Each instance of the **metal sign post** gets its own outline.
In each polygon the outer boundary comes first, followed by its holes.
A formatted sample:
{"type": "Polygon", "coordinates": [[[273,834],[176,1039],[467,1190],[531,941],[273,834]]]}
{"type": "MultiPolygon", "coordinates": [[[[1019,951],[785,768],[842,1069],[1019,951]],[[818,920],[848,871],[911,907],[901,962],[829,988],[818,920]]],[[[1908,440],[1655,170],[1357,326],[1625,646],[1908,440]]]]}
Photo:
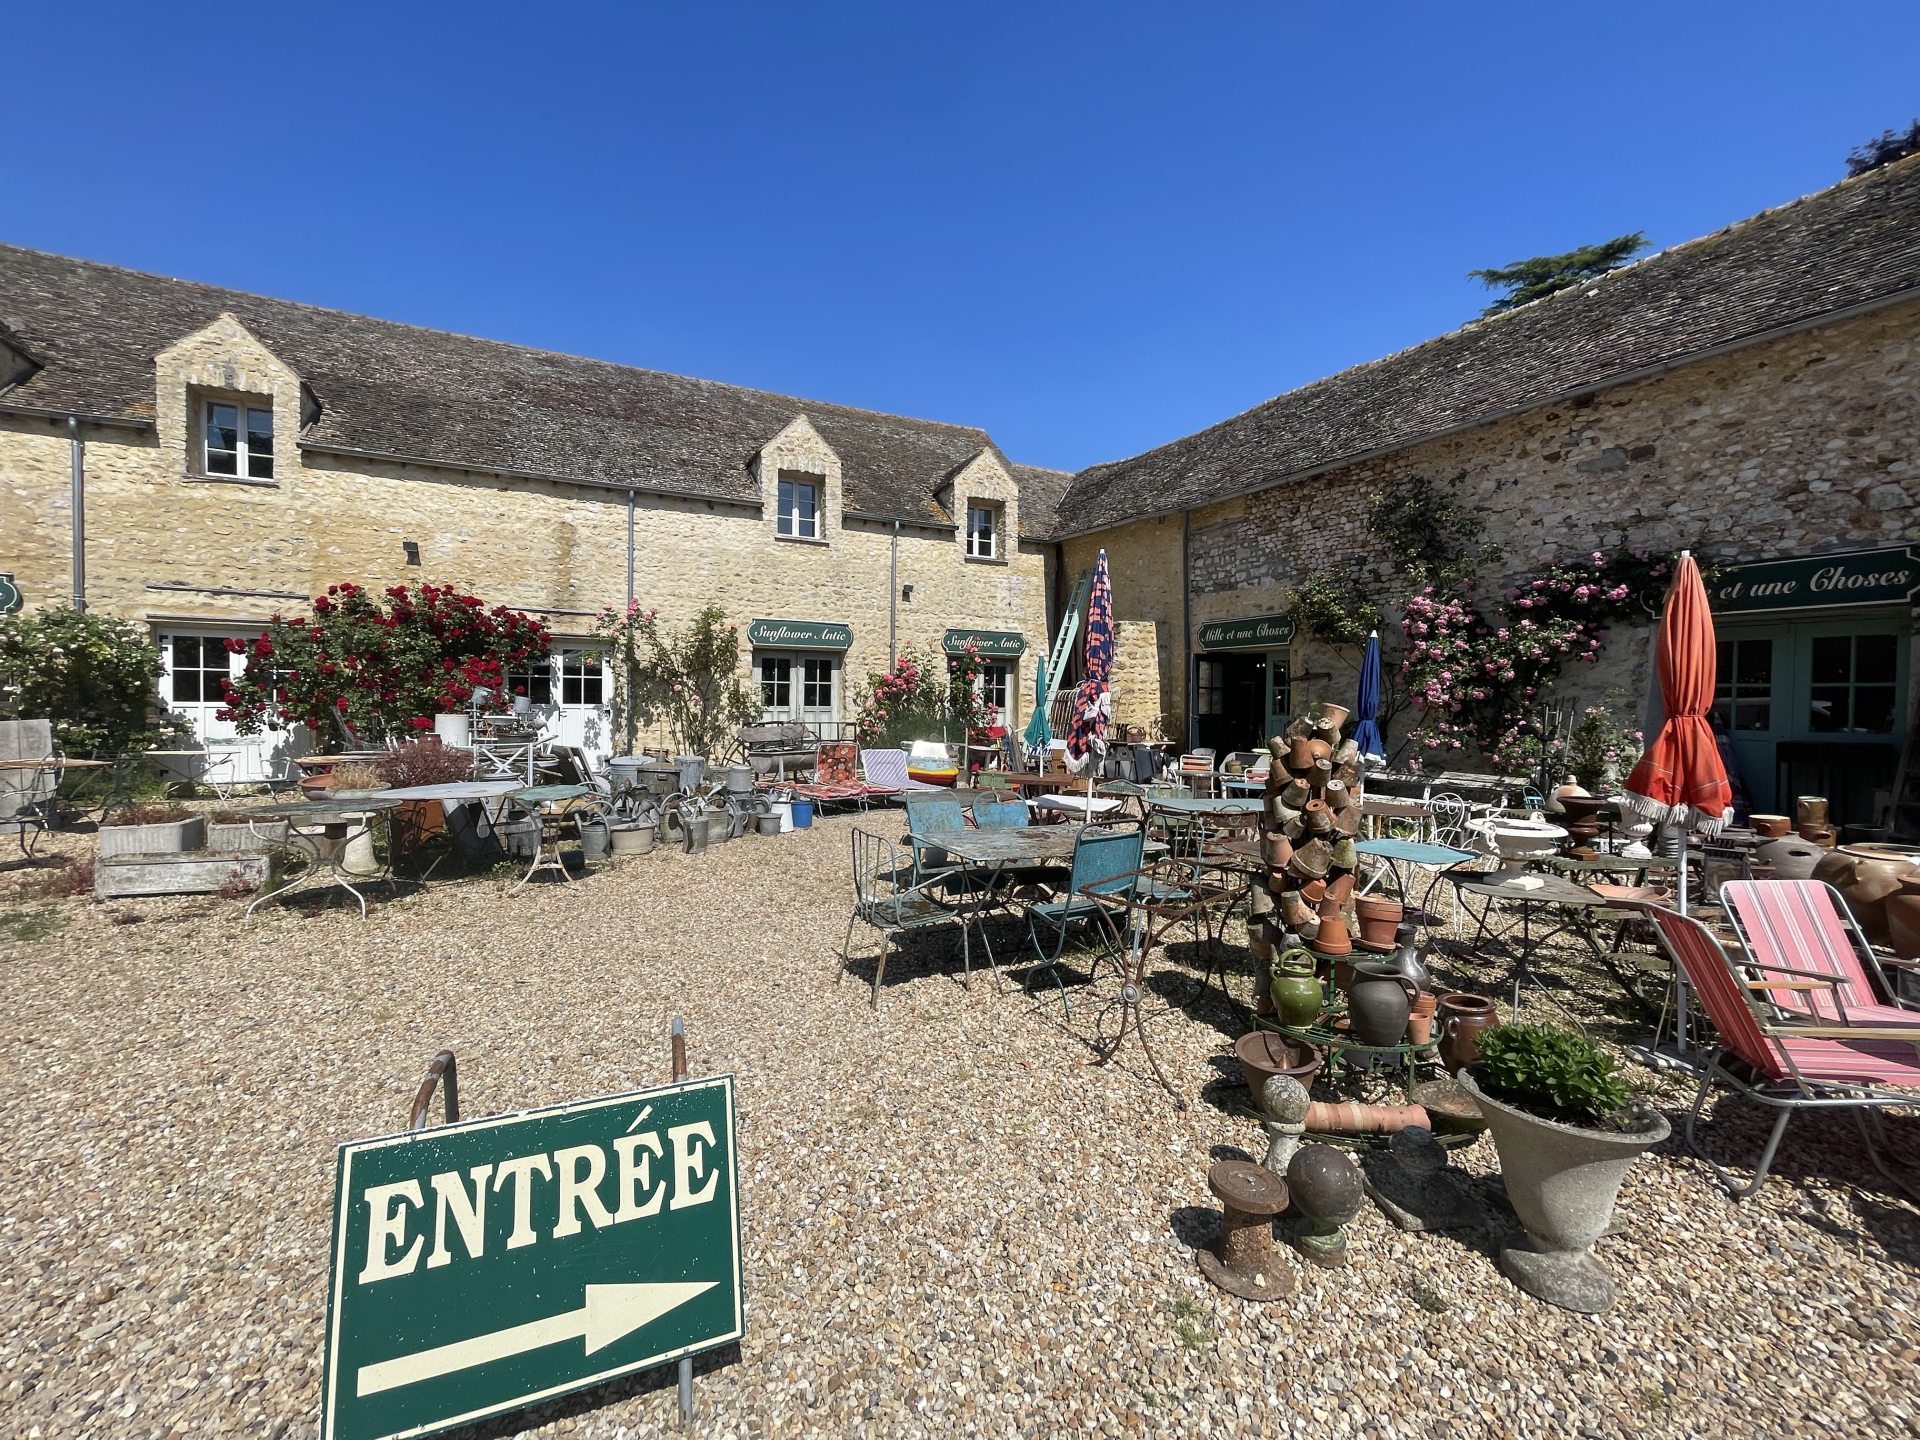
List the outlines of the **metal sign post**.
{"type": "MultiPolygon", "coordinates": [[[[677,1396],[680,1420],[683,1428],[690,1426],[693,1412],[692,1384],[693,1378],[693,1363],[690,1355],[679,1359],[677,1373],[677,1396]]],[[[671,1068],[671,1080],[676,1083],[688,1080],[684,1019],[675,1015],[670,1026],[671,1068]]]]}
{"type": "Polygon", "coordinates": [[[387,1440],[436,1432],[677,1360],[682,1423],[691,1415],[691,1355],[740,1339],[744,1333],[732,1076],[686,1080],[684,1026],[674,1022],[673,1085],[461,1122],[453,1053],[437,1055],[410,1106],[408,1132],[342,1145],[338,1155],[321,1432],[325,1440],[387,1440]],[[425,1128],[436,1087],[448,1123],[425,1128]]]}

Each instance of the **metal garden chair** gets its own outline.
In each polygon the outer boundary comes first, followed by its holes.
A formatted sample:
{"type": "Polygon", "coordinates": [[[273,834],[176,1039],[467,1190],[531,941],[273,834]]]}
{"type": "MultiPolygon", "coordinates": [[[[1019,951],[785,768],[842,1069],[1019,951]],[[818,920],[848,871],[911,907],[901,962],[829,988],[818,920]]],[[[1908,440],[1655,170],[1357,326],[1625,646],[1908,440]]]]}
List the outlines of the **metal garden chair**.
{"type": "Polygon", "coordinates": [[[1813,990],[1835,991],[1834,979],[1752,961],[1737,965],[1702,922],[1662,907],[1647,912],[1665,949],[1693,987],[1718,1033],[1721,1048],[1707,1060],[1683,1131],[1686,1142],[1736,1201],[1755,1193],[1765,1181],[1787,1125],[1798,1109],[1852,1109],[1875,1168],[1910,1197],[1920,1201],[1920,1191],[1890,1169],[1883,1156],[1882,1109],[1920,1105],[1911,1087],[1920,1087],[1920,1017],[1904,1026],[1815,1023],[1785,1000],[1813,990]],[[1696,1137],[1697,1120],[1715,1081],[1779,1113],[1750,1178],[1743,1183],[1705,1154],[1696,1137]],[[1883,1088],[1889,1084],[1910,1087],[1906,1092],[1883,1088]]]}
{"type": "Polygon", "coordinates": [[[1828,1024],[1920,1025],[1920,1011],[1901,1004],[1897,987],[1892,983],[1838,891],[1822,881],[1806,880],[1728,881],[1721,886],[1721,902],[1752,963],[1770,971],[1797,971],[1809,980],[1826,979],[1832,985],[1780,992],[1778,1003],[1828,1024]]]}
{"type": "Polygon", "coordinates": [[[843,941],[841,979],[851,965],[851,939],[855,922],[863,922],[881,933],[881,946],[872,981],[872,1005],[876,1010],[886,962],[896,934],[959,921],[957,914],[930,890],[945,881],[943,876],[915,883],[912,865],[888,839],[856,828],[851,839],[855,902],[843,941]]]}
{"type": "Polygon", "coordinates": [[[0,832],[14,831],[23,856],[31,858],[33,846],[49,826],[54,813],[60,770],[52,735],[51,721],[46,719],[0,720],[0,761],[13,762],[0,769],[0,832]]]}
{"type": "Polygon", "coordinates": [[[1105,954],[1124,969],[1123,943],[1115,922],[1123,912],[1124,897],[1138,885],[1145,840],[1144,828],[1138,825],[1085,828],[1076,839],[1065,897],[1028,907],[1028,931],[1039,962],[1026,975],[1022,986],[1030,992],[1035,978],[1043,972],[1054,978],[1069,1018],[1072,1014],[1065,984],[1057,970],[1069,934],[1077,927],[1094,926],[1105,954]],[[1054,933],[1051,949],[1042,941],[1040,930],[1043,925],[1054,933]]]}
{"type": "MultiPolygon", "coordinates": [[[[931,794],[908,793],[902,797],[910,836],[957,832],[966,828],[965,813],[958,797],[948,790],[937,790],[931,794]]],[[[911,839],[913,859],[913,878],[915,884],[949,874],[957,868],[944,852],[911,839]]]]}

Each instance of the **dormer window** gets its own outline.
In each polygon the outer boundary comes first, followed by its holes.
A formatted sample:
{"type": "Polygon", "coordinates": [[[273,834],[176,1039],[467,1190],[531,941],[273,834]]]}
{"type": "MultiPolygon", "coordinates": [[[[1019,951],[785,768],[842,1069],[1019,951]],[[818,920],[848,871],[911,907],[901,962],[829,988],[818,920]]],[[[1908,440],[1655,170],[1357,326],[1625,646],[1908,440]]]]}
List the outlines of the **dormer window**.
{"type": "Polygon", "coordinates": [[[818,478],[782,474],[778,482],[776,532],[778,536],[807,539],[820,539],[820,509],[821,485],[818,478]]]}
{"type": "Polygon", "coordinates": [[[967,509],[966,546],[965,553],[968,558],[983,559],[997,559],[1000,522],[1000,506],[990,504],[970,503],[967,509]]]}
{"type": "Polygon", "coordinates": [[[229,401],[206,400],[202,405],[202,473],[208,476],[271,480],[273,476],[273,419],[271,409],[229,401]]]}

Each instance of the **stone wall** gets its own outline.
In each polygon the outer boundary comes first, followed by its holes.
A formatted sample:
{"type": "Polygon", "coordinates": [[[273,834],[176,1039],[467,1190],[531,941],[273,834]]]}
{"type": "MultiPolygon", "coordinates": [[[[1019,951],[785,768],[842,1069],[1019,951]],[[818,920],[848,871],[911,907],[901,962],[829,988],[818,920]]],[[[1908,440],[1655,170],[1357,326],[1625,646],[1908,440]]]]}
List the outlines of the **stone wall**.
{"type": "MultiPolygon", "coordinates": [[[[1749,560],[1912,541],[1920,532],[1920,306],[1908,304],[1720,356],[1570,403],[1555,405],[1190,513],[1191,629],[1213,619],[1282,611],[1288,586],[1326,566],[1371,568],[1364,518],[1367,497],[1399,479],[1462,477],[1462,494],[1505,554],[1488,586],[1565,556],[1621,546],[1656,551],[1690,547],[1711,558],[1749,560]]],[[[1119,657],[1129,688],[1127,706],[1160,710],[1175,738],[1184,738],[1185,667],[1165,659],[1181,622],[1177,579],[1135,591],[1135,625],[1156,627],[1158,691],[1152,695],[1142,657],[1119,657]]],[[[1063,554],[1070,571],[1103,545],[1141,572],[1178,573],[1180,521],[1143,521],[1067,542],[1063,554]]],[[[1574,667],[1564,689],[1572,701],[1646,692],[1650,631],[1616,628],[1597,667],[1574,667]]],[[[1356,680],[1353,658],[1303,638],[1293,649],[1296,706],[1324,696],[1344,700],[1356,680]]]]}
{"type": "MultiPolygon", "coordinates": [[[[159,356],[155,429],[85,427],[88,597],[92,609],[164,626],[189,621],[244,631],[344,579],[375,588],[425,581],[465,585],[492,602],[544,613],[558,635],[586,635],[594,613],[626,598],[626,495],[620,491],[306,451],[297,445],[301,381],[229,316],[159,356]],[[275,411],[276,473],[268,483],[205,477],[198,457],[193,402],[206,394],[266,397],[275,411]],[[406,562],[407,541],[419,545],[419,565],[406,562]]],[[[760,617],[843,622],[854,630],[843,679],[843,717],[864,675],[887,664],[892,526],[843,516],[837,458],[801,416],[765,452],[764,483],[770,488],[783,468],[827,477],[824,534],[817,542],[776,537],[772,505],[639,495],[636,510],[635,595],[675,624],[714,602],[743,626],[760,617]]],[[[899,538],[898,582],[913,587],[912,601],[896,602],[899,645],[938,646],[947,627],[1015,631],[1029,641],[1015,687],[1021,716],[1032,693],[1032,665],[1046,652],[1049,547],[1017,544],[995,561],[968,561],[957,528],[904,525],[899,538]]],[[[13,571],[29,606],[64,603],[70,588],[69,450],[64,424],[0,416],[0,571],[13,571]]],[[[989,450],[965,467],[951,484],[954,501],[987,497],[1005,506],[1008,536],[1017,534],[1017,488],[998,456],[989,450]]]]}

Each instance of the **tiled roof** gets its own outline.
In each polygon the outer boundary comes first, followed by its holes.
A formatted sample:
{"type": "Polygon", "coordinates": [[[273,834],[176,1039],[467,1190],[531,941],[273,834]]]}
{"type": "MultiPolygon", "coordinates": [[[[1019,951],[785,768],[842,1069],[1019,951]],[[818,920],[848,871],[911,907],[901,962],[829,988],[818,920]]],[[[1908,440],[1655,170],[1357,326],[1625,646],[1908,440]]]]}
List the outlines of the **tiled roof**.
{"type": "Polygon", "coordinates": [[[1076,474],[1061,503],[1057,535],[1079,534],[1223,500],[1613,383],[1711,351],[1920,291],[1920,157],[1915,157],[1764,213],[1577,287],[1298,389],[1183,439],[1126,460],[1095,465],[1076,474]]]}
{"type": "MultiPolygon", "coordinates": [[[[420,328],[0,245],[0,329],[44,367],[0,395],[0,406],[151,422],[156,354],[226,312],[236,316],[303,379],[319,400],[320,414],[300,438],[315,446],[406,457],[478,470],[536,475],[669,492],[759,499],[748,467],[752,456],[798,414],[805,414],[843,460],[844,503],[849,510],[912,521],[952,523],[936,495],[945,479],[992,441],[978,428],[904,418],[420,328]]],[[[1054,482],[1034,510],[1048,524],[1061,482],[1054,482]]]]}

